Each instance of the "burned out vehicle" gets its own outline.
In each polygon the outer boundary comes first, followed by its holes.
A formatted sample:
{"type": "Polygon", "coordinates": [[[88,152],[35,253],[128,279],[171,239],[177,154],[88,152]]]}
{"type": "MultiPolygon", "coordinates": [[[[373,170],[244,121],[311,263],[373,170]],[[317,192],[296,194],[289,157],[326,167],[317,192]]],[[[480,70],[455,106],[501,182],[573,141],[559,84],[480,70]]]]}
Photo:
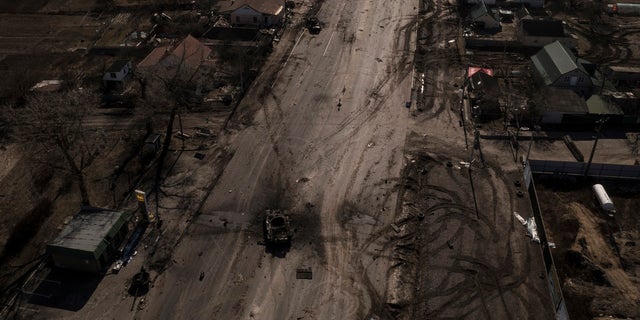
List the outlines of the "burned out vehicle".
{"type": "Polygon", "coordinates": [[[320,33],[321,29],[322,29],[320,21],[315,17],[314,17],[307,20],[307,27],[310,33],[312,34],[316,34],[320,33]]]}
{"type": "Polygon", "coordinates": [[[284,212],[280,210],[266,210],[266,213],[264,223],[264,235],[265,241],[267,245],[288,244],[290,243],[292,234],[290,224],[290,219],[288,215],[284,212]]]}

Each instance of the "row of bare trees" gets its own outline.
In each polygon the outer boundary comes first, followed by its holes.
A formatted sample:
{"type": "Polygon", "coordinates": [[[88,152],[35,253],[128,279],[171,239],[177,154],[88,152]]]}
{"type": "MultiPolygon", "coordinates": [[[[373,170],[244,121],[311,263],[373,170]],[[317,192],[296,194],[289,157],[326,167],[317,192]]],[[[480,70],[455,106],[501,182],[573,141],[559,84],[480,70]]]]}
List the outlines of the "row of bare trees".
{"type": "Polygon", "coordinates": [[[33,94],[28,97],[24,106],[13,108],[10,113],[13,121],[14,137],[28,152],[33,159],[47,163],[50,167],[68,172],[78,184],[82,204],[89,205],[90,201],[85,175],[85,171],[93,162],[99,153],[97,140],[103,137],[96,131],[87,130],[84,126],[84,121],[89,113],[90,107],[98,105],[99,100],[95,91],[77,88],[79,89],[70,89],[63,92],[33,94]]]}

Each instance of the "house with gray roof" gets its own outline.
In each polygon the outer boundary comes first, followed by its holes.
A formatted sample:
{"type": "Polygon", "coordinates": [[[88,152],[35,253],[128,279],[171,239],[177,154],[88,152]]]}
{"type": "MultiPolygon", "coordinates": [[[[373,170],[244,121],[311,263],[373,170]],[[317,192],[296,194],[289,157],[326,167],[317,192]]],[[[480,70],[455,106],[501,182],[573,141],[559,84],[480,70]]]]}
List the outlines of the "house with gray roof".
{"type": "Polygon", "coordinates": [[[569,48],[557,40],[543,47],[538,53],[531,57],[535,72],[540,80],[544,85],[564,89],[569,89],[574,91],[582,97],[591,95],[593,85],[590,72],[582,65],[589,62],[577,58],[569,48]]]}
{"type": "Polygon", "coordinates": [[[84,208],[78,213],[72,219],[60,233],[56,239],[47,245],[47,251],[56,267],[73,270],[95,273],[102,273],[119,254],[118,249],[128,233],[128,214],[121,212],[98,208],[84,208]]]}
{"type": "Polygon", "coordinates": [[[500,20],[498,15],[490,10],[486,5],[483,0],[471,9],[469,16],[470,19],[474,24],[483,29],[500,29],[500,20]]]}

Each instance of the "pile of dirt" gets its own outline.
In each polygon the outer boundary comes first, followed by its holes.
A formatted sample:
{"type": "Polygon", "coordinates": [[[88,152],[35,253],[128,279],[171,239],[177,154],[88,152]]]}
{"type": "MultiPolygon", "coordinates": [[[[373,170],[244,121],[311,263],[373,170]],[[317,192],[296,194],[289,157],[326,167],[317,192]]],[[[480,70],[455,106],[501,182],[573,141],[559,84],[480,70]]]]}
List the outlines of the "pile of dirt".
{"type": "MultiPolygon", "coordinates": [[[[598,212],[596,204],[589,198],[590,190],[577,182],[572,190],[553,190],[545,183],[539,189],[540,199],[544,199],[541,204],[550,241],[555,242],[554,258],[561,281],[567,308],[572,319],[592,319],[598,316],[608,316],[636,319],[640,317],[640,255],[635,248],[639,235],[636,225],[628,224],[621,220],[627,215],[620,212],[615,219],[598,212]]],[[[624,202],[638,200],[617,198],[613,201],[625,208],[624,202]]]]}

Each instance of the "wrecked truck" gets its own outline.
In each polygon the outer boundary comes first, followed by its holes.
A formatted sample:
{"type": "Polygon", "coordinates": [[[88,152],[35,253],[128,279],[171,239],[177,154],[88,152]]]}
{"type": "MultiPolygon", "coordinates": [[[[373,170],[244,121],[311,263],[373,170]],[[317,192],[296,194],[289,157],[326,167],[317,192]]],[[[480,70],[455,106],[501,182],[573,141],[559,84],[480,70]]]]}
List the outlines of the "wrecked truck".
{"type": "Polygon", "coordinates": [[[279,210],[266,210],[266,213],[264,221],[264,235],[265,243],[268,245],[289,244],[292,236],[290,224],[290,219],[286,212],[279,210]]]}

